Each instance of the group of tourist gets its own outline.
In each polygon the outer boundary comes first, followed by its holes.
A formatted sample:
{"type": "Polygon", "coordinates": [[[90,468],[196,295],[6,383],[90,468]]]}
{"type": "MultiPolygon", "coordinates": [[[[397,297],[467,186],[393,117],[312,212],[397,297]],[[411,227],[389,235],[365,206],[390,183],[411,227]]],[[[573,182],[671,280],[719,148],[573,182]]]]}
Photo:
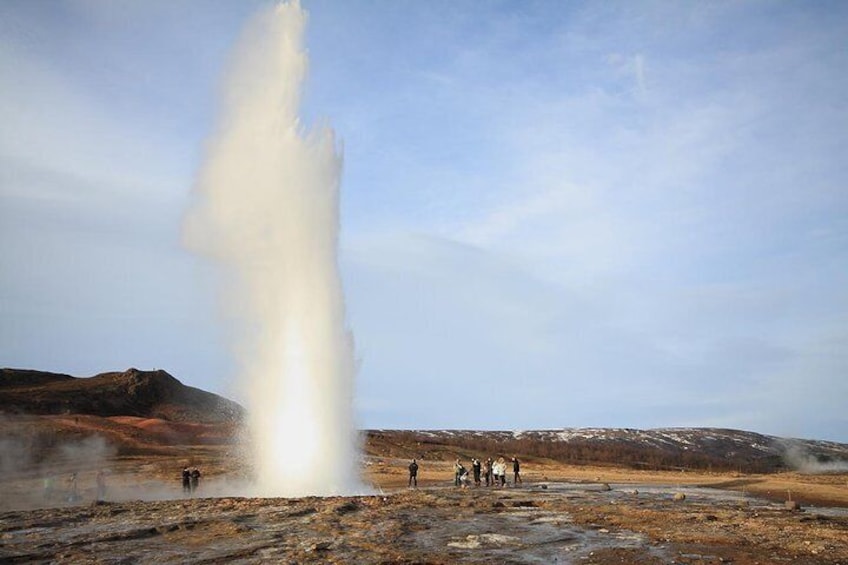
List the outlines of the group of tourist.
{"type": "Polygon", "coordinates": [[[182,482],[183,492],[190,496],[197,490],[201,474],[198,468],[189,469],[188,467],[184,467],[182,474],[182,482]]]}
{"type": "MultiPolygon", "coordinates": [[[[484,463],[475,457],[471,459],[471,473],[475,487],[480,487],[484,479],[486,487],[493,486],[505,487],[507,483],[507,469],[508,465],[504,457],[500,457],[496,461],[489,457],[484,463]]],[[[458,457],[454,465],[454,485],[463,488],[467,488],[470,482],[469,471],[458,457]]],[[[408,486],[417,488],[417,476],[419,467],[416,458],[409,465],[409,479],[408,486]]],[[[515,456],[511,460],[513,471],[513,485],[515,486],[522,483],[520,472],[520,462],[515,456]]]]}
{"type": "MultiPolygon", "coordinates": [[[[503,487],[507,485],[507,471],[508,465],[503,456],[495,460],[488,458],[485,462],[481,463],[479,459],[473,458],[471,464],[473,477],[475,486],[481,486],[481,474],[486,486],[496,486],[503,487]]],[[[467,472],[458,458],[454,466],[458,477],[455,481],[456,486],[460,486],[464,487],[468,486],[467,472]],[[463,480],[463,473],[465,477],[463,480]]],[[[520,474],[520,462],[516,457],[512,457],[511,461],[513,470],[513,485],[519,485],[522,481],[520,474]]]]}

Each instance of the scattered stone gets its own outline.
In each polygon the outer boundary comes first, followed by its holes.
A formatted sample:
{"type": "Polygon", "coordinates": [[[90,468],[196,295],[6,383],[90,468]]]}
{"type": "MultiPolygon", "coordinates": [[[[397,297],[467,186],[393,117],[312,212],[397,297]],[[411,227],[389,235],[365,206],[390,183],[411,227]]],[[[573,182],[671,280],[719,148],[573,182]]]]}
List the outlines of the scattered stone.
{"type": "Polygon", "coordinates": [[[317,509],[313,507],[308,507],[296,510],[286,515],[289,517],[300,517],[316,513],[317,509]]]}
{"type": "Polygon", "coordinates": [[[612,490],[609,484],[605,483],[602,483],[600,487],[600,491],[606,492],[612,490]]]}
{"type": "Polygon", "coordinates": [[[686,499],[686,495],[684,493],[678,492],[673,495],[673,500],[676,501],[683,501],[686,499]]]}
{"type": "Polygon", "coordinates": [[[471,534],[467,536],[465,540],[461,540],[451,541],[447,543],[448,547],[451,547],[463,549],[475,549],[480,548],[481,544],[479,536],[471,534]]]}
{"type": "Polygon", "coordinates": [[[787,500],[784,504],[786,509],[790,510],[791,511],[797,511],[801,510],[801,506],[799,502],[792,500],[787,500]]]}
{"type": "Polygon", "coordinates": [[[335,512],[339,514],[346,514],[352,512],[358,511],[360,508],[360,506],[356,500],[350,500],[340,505],[335,508],[335,512]]]}
{"type": "Polygon", "coordinates": [[[323,541],[314,543],[309,547],[308,551],[310,552],[325,551],[329,550],[332,546],[332,541],[323,541]]]}

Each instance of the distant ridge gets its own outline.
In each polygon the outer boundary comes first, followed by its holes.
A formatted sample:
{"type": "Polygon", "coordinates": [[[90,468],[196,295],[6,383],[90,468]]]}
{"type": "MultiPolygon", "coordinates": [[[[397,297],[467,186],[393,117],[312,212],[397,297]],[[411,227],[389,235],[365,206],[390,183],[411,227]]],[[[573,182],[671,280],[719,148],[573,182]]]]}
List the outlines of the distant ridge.
{"type": "Polygon", "coordinates": [[[813,473],[848,472],[848,444],[826,441],[782,438],[748,431],[713,428],[662,428],[645,430],[629,428],[564,428],[551,430],[509,431],[442,430],[368,430],[368,445],[375,452],[391,453],[396,456],[426,458],[425,453],[440,458],[521,454],[575,464],[594,464],[624,466],[640,469],[673,470],[697,469],[754,472],[771,472],[791,470],[813,473]]]}
{"type": "Polygon", "coordinates": [[[212,393],[185,385],[164,370],[145,371],[132,368],[122,372],[109,372],[86,378],[77,378],[69,375],[25,369],[2,368],[0,372],[0,412],[37,415],[82,414],[104,417],[127,416],[154,418],[176,422],[199,422],[212,423],[240,421],[246,412],[239,404],[212,393]]]}

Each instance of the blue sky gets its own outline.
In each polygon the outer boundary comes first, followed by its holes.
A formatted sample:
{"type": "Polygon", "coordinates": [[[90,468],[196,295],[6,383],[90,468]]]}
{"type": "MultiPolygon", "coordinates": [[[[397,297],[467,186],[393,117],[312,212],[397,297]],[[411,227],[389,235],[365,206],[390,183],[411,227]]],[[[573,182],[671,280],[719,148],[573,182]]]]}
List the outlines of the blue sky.
{"type": "MultiPolygon", "coordinates": [[[[356,387],[356,413],[363,427],[522,429],[582,426],[717,426],[848,442],[848,74],[848,5],[840,2],[330,2],[305,0],[310,70],[302,116],[306,124],[330,123],[343,142],[341,262],[350,323],[361,364],[356,387]]],[[[219,315],[220,272],[181,246],[182,223],[205,144],[215,124],[219,87],[230,49],[259,2],[4,1],[0,12],[0,365],[58,371],[81,376],[130,367],[166,369],[186,383],[238,399],[231,351],[232,325],[219,315]]]]}

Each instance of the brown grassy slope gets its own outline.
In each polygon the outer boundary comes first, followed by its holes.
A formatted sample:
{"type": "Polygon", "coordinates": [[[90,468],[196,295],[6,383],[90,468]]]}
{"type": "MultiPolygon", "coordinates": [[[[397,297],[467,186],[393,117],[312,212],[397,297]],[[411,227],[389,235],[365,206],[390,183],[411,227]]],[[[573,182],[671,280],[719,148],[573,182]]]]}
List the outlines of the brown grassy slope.
{"type": "Polygon", "coordinates": [[[205,423],[238,421],[244,416],[244,409],[236,403],[214,394],[186,386],[164,370],[144,371],[133,368],[126,371],[104,373],[88,378],[76,378],[61,374],[15,369],[0,369],[0,412],[8,414],[37,414],[41,415],[82,414],[104,417],[121,416],[132,416],[182,422],[198,422],[205,423]]]}
{"type": "Polygon", "coordinates": [[[132,417],[119,417],[103,418],[98,415],[13,415],[4,417],[0,429],[0,443],[8,454],[19,452],[28,462],[35,463],[55,458],[56,454],[83,444],[95,438],[102,441],[104,449],[118,456],[153,454],[167,455],[182,452],[186,446],[210,446],[231,444],[238,431],[238,423],[191,423],[132,417]]]}
{"type": "Polygon", "coordinates": [[[554,460],[564,464],[625,466],[640,470],[682,470],[731,471],[750,473],[783,472],[799,468],[836,470],[848,468],[848,445],[827,441],[787,439],[738,430],[702,428],[663,429],[647,430],[605,428],[599,429],[542,430],[520,432],[459,430],[426,431],[372,430],[367,432],[369,444],[381,445],[384,452],[395,456],[437,459],[453,456],[461,458],[520,455],[522,459],[531,458],[554,460]]]}
{"type": "MultiPolygon", "coordinates": [[[[531,488],[541,482],[560,481],[593,483],[666,485],[673,489],[688,486],[703,486],[748,492],[781,501],[790,497],[804,504],[848,507],[848,474],[807,475],[798,473],[749,474],[734,472],[707,472],[702,470],[664,471],[635,470],[623,466],[573,465],[523,453],[495,453],[473,452],[447,445],[422,444],[406,441],[412,436],[405,434],[383,433],[366,437],[363,448],[367,456],[363,471],[369,482],[385,489],[405,487],[408,479],[407,465],[412,458],[419,459],[419,486],[447,486],[453,483],[453,461],[459,457],[469,467],[471,457],[506,456],[517,455],[521,461],[525,486],[531,488]]],[[[16,416],[6,418],[0,431],[0,440],[12,438],[25,442],[20,448],[32,456],[31,464],[55,460],[63,445],[81,444],[88,438],[101,437],[108,445],[114,465],[142,456],[142,461],[161,461],[164,469],[171,473],[185,464],[187,460],[202,461],[205,473],[209,475],[243,473],[245,462],[232,456],[227,444],[236,446],[236,425],[185,423],[126,416],[105,418],[87,415],[49,415],[45,416],[16,416]]],[[[511,466],[507,472],[511,480],[511,466]]]]}
{"type": "MultiPolygon", "coordinates": [[[[848,507],[848,472],[813,474],[786,471],[770,473],[748,473],[715,469],[711,470],[690,468],[673,470],[655,469],[634,469],[625,464],[616,465],[612,462],[575,464],[534,455],[535,448],[514,451],[503,449],[486,450],[469,448],[472,437],[457,437],[459,445],[438,442],[426,437],[420,437],[415,432],[382,430],[367,432],[364,449],[368,457],[365,473],[370,482],[385,489],[404,487],[408,481],[407,465],[413,457],[419,462],[419,486],[450,485],[453,481],[453,463],[458,457],[470,469],[470,458],[505,457],[517,456],[521,462],[521,473],[528,486],[549,481],[592,483],[665,485],[672,489],[688,486],[697,486],[745,492],[781,502],[790,498],[806,505],[848,507]]],[[[508,478],[512,479],[512,466],[508,465],[508,478]]]]}

